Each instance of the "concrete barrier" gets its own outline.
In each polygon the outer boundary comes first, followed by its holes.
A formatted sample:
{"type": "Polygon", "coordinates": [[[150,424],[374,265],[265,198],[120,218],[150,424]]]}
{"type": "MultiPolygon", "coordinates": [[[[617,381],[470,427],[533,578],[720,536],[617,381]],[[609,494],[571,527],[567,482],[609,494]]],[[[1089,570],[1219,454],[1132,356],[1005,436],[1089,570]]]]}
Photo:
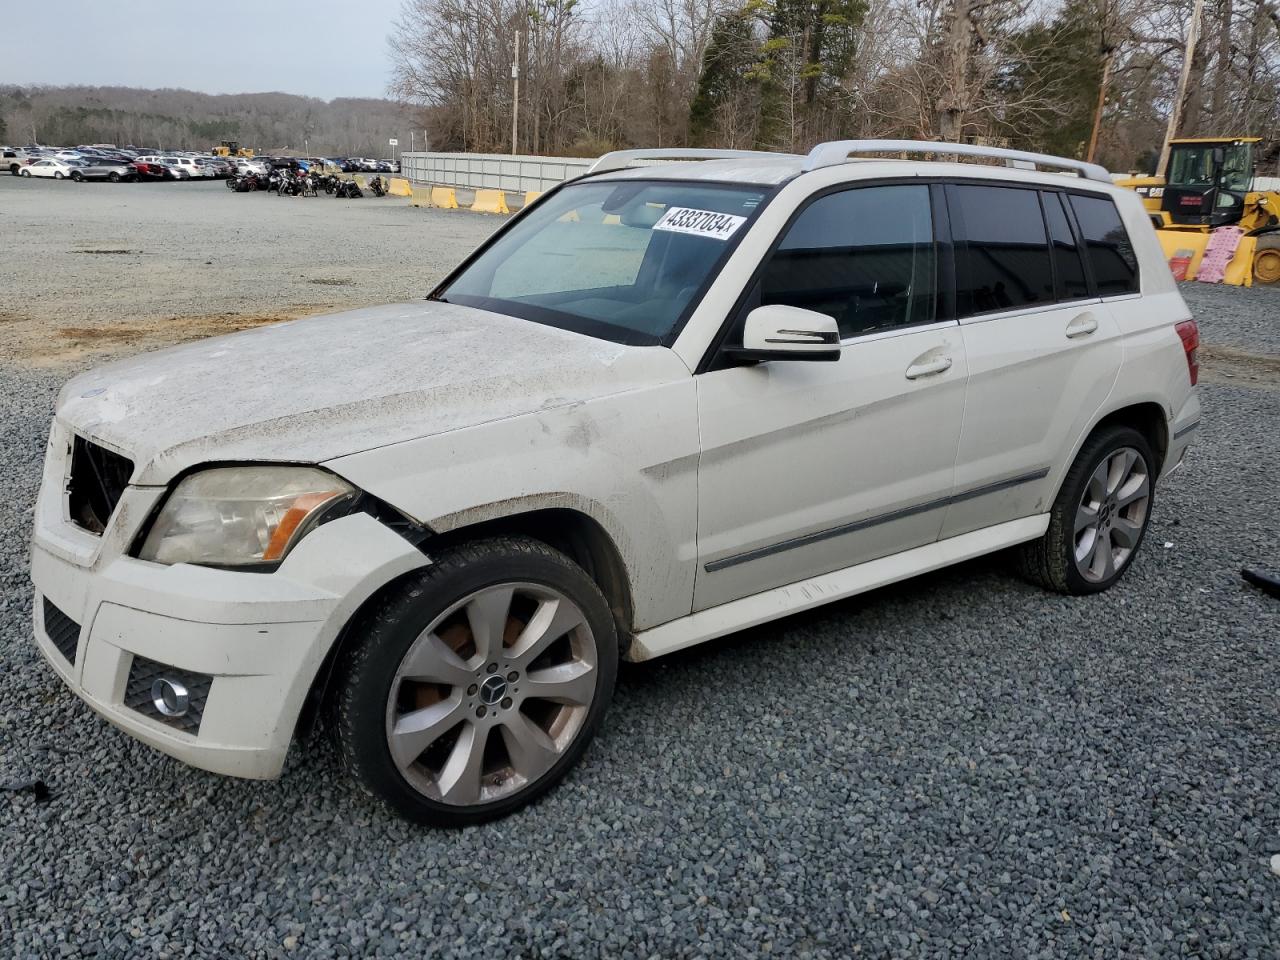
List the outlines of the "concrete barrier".
{"type": "Polygon", "coordinates": [[[430,206],[445,209],[458,209],[459,205],[457,201],[456,190],[451,187],[445,187],[431,186],[429,200],[430,206]]]}
{"type": "Polygon", "coordinates": [[[475,194],[475,199],[470,209],[475,212],[502,214],[509,214],[510,211],[506,203],[504,191],[493,189],[476,189],[475,194]]]}
{"type": "Polygon", "coordinates": [[[525,193],[523,204],[524,207],[527,207],[541,197],[545,191],[537,190],[530,190],[525,193]]]}
{"type": "Polygon", "coordinates": [[[392,177],[390,180],[389,194],[393,196],[412,197],[412,189],[408,180],[404,178],[392,177]]]}

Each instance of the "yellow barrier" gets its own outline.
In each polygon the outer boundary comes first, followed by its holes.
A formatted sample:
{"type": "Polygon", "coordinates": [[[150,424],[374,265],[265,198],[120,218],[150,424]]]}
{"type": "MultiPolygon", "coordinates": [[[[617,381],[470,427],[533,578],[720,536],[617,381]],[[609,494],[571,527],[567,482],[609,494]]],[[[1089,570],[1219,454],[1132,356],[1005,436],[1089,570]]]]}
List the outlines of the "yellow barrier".
{"type": "Polygon", "coordinates": [[[603,217],[602,224],[607,225],[621,225],[620,215],[616,214],[607,214],[603,217]]]}
{"type": "Polygon", "coordinates": [[[410,183],[407,179],[394,177],[390,179],[389,195],[395,196],[412,197],[412,189],[410,183]]]}
{"type": "Polygon", "coordinates": [[[430,205],[434,207],[446,209],[458,209],[459,205],[457,201],[455,188],[449,187],[441,187],[433,186],[430,191],[430,205]]]}
{"type": "Polygon", "coordinates": [[[502,190],[488,189],[477,189],[475,193],[475,199],[470,209],[475,212],[505,214],[511,213],[505,201],[505,194],[502,190]]]}
{"type": "Polygon", "coordinates": [[[359,187],[363,190],[368,188],[368,185],[365,179],[362,175],[357,175],[353,178],[358,187],[359,187]]]}
{"type": "Polygon", "coordinates": [[[523,206],[527,207],[541,197],[544,191],[531,191],[526,191],[524,199],[523,206]]]}

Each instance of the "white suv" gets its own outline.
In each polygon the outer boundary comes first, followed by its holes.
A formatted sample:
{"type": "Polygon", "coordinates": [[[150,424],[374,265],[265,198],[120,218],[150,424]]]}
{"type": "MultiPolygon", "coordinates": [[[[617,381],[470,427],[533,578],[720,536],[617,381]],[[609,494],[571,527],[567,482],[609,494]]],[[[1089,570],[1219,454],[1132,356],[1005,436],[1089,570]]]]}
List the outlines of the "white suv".
{"type": "Polygon", "coordinates": [[[248,777],[277,777],[291,742],[324,708],[354,776],[406,816],[443,825],[504,815],[548,788],[580,758],[609,704],[619,659],[643,660],[978,555],[1020,545],[1024,574],[1051,589],[1080,595],[1111,587],[1134,559],[1150,517],[1157,481],[1179,465],[1201,419],[1195,384],[1197,334],[1137,195],[1112,186],[1104,169],[1071,160],[953,145],[874,141],[822,144],[806,157],[709,151],[717,159],[627,168],[635,158],[706,157],[699,150],[610,154],[515,217],[420,302],[371,308],[250,331],[118,362],[73,379],[59,395],[36,513],[32,562],[37,646],[76,694],[129,734],[201,768],[248,777]],[[851,158],[851,154],[942,151],[1015,161],[1021,167],[851,158]]]}

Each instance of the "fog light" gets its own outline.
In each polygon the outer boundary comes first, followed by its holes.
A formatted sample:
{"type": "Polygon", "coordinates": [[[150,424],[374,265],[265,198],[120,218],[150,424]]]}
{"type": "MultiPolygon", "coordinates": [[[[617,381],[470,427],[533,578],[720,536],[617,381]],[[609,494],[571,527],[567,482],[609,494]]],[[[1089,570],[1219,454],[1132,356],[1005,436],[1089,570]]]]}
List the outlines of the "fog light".
{"type": "Polygon", "coordinates": [[[190,705],[189,693],[185,685],[179,681],[164,677],[155,680],[151,687],[151,696],[154,707],[163,715],[169,717],[181,717],[185,715],[190,705]]]}

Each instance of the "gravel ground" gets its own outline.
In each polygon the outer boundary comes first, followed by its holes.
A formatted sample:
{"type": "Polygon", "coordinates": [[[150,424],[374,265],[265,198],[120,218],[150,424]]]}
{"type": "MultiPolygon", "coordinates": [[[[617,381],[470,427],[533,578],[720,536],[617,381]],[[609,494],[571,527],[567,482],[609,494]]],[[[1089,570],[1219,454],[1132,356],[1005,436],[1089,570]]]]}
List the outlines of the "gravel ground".
{"type": "Polygon", "coordinates": [[[1204,341],[1245,351],[1280,357],[1280,285],[1226,288],[1219,286],[1192,282],[1180,284],[1184,298],[1198,321],[1204,341]]]}
{"type": "MultiPolygon", "coordinates": [[[[26,545],[52,396],[73,365],[53,369],[0,361],[0,481],[15,494],[0,504],[0,783],[42,778],[52,796],[0,792],[0,940],[9,955],[203,956],[872,957],[1275,957],[1280,950],[1280,881],[1267,867],[1280,845],[1280,736],[1276,721],[1280,605],[1241,583],[1239,566],[1262,561],[1277,569],[1280,390],[1214,383],[1205,387],[1206,430],[1184,469],[1161,489],[1145,549],[1119,588],[1089,600],[1053,597],[1015,580],[1001,558],[986,558],[624,671],[612,713],[581,767],[538,806],[497,824],[454,832],[423,831],[400,822],[345,783],[323,738],[300,750],[279,782],[232,781],[185,767],[116,732],[67,692],[30,646],[26,545]]],[[[1207,334],[1260,351],[1275,291],[1195,290],[1195,311],[1207,334]]],[[[452,215],[449,230],[484,232],[494,221],[452,215]]],[[[227,196],[230,205],[296,205],[289,199],[227,196]]],[[[352,230],[343,242],[367,252],[378,248],[352,230]]]]}
{"type": "Polygon", "coordinates": [[[424,296],[444,273],[501,222],[503,218],[410,207],[402,197],[347,199],[282,197],[267,193],[233,194],[219,182],[108,184],[59,182],[0,176],[0,357],[12,355],[43,364],[81,363],[116,352],[132,352],[267,322],[373,303],[405,301],[424,296]]]}

